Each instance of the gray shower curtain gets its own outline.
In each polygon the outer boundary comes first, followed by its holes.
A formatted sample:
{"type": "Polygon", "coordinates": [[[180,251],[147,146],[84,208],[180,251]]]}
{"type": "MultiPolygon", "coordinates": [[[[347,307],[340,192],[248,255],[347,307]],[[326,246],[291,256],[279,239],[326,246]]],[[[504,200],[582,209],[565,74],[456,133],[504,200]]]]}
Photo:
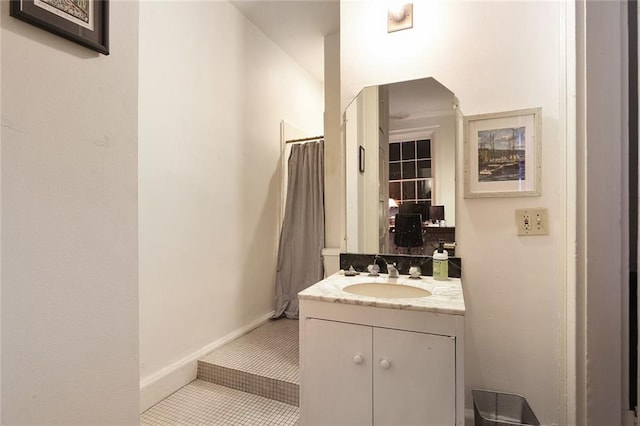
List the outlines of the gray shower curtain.
{"type": "Polygon", "coordinates": [[[288,318],[298,318],[299,309],[297,293],[322,279],[324,275],[322,256],[322,250],[324,246],[324,192],[323,169],[323,141],[293,145],[289,159],[288,185],[284,219],[279,243],[276,278],[276,297],[274,318],[284,315],[288,318]]]}

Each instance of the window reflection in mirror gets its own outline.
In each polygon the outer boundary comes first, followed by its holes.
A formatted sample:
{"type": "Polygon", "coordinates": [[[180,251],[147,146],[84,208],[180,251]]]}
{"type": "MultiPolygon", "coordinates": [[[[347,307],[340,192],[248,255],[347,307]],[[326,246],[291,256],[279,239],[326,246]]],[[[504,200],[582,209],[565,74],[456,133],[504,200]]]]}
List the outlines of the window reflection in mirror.
{"type": "Polygon", "coordinates": [[[451,243],[455,242],[455,156],[457,128],[462,119],[454,94],[433,78],[427,78],[364,88],[346,109],[345,116],[346,163],[347,251],[357,253],[432,254],[439,238],[451,243]],[[358,173],[357,163],[352,161],[354,150],[364,147],[367,153],[366,173],[358,173]],[[413,224],[411,230],[402,229],[402,223],[396,223],[397,215],[420,215],[418,220],[402,217],[400,222],[413,224]],[[429,211],[439,211],[438,215],[430,218],[429,211]]]}

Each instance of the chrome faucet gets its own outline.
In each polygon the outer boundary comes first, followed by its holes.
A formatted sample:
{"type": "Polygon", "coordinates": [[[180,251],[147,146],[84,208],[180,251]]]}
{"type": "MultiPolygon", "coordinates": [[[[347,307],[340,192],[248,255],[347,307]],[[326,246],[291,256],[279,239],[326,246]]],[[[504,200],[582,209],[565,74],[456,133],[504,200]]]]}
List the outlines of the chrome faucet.
{"type": "Polygon", "coordinates": [[[398,278],[399,276],[399,272],[395,265],[395,263],[393,264],[387,264],[388,277],[391,278],[398,278]]]}
{"type": "Polygon", "coordinates": [[[384,263],[387,269],[389,279],[390,278],[398,278],[399,276],[399,272],[397,268],[395,263],[391,264],[388,263],[383,257],[376,254],[374,258],[374,264],[378,264],[378,260],[382,260],[384,263]]]}

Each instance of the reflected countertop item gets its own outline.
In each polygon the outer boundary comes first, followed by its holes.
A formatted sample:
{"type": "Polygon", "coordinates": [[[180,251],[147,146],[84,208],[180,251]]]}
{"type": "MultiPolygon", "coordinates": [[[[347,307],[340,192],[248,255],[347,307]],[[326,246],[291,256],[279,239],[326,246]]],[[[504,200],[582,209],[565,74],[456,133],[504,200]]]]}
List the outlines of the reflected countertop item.
{"type": "Polygon", "coordinates": [[[346,276],[338,272],[298,293],[299,299],[385,308],[421,311],[457,315],[465,315],[465,306],[462,288],[462,281],[458,278],[450,278],[446,281],[437,281],[430,277],[423,276],[419,279],[413,279],[406,275],[401,275],[398,279],[390,278],[385,274],[374,277],[363,274],[356,276],[346,276]],[[428,290],[431,294],[430,296],[415,298],[382,298],[352,294],[342,290],[347,286],[361,283],[375,283],[398,284],[412,286],[428,290]]]}

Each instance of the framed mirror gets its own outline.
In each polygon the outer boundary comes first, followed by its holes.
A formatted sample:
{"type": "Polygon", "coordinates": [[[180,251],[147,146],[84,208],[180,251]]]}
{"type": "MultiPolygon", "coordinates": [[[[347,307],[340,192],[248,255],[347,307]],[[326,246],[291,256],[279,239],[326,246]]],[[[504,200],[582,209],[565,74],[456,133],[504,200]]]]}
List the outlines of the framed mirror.
{"type": "Polygon", "coordinates": [[[417,254],[431,255],[440,239],[446,240],[449,251],[455,248],[455,205],[456,143],[462,119],[455,94],[432,77],[364,88],[349,105],[344,114],[344,131],[346,155],[346,247],[348,253],[417,254]],[[367,151],[364,160],[360,154],[361,149],[367,151]]]}

